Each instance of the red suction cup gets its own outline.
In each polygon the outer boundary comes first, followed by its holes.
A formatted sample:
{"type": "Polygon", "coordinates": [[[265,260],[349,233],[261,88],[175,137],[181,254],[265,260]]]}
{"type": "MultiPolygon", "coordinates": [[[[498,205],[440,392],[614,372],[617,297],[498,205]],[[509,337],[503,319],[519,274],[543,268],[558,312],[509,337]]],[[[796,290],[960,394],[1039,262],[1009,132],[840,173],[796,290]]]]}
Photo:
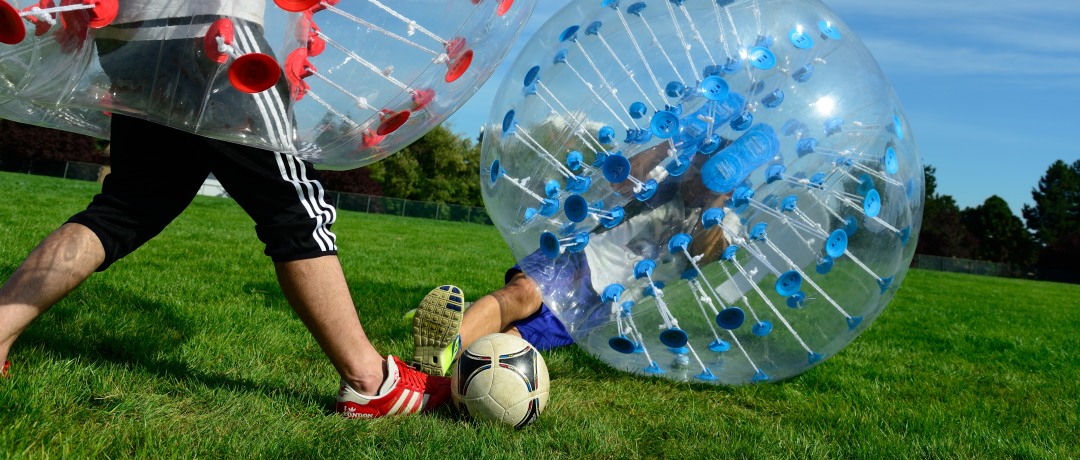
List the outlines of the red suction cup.
{"type": "Polygon", "coordinates": [[[270,56],[259,53],[251,53],[238,57],[229,68],[228,74],[230,82],[237,90],[247,93],[257,93],[271,88],[279,79],[281,75],[281,70],[275,60],[270,56]]]}
{"type": "MultiPolygon", "coordinates": [[[[51,30],[52,24],[31,14],[24,17],[24,19],[32,23],[35,27],[35,36],[41,36],[51,30]]],[[[42,0],[38,4],[24,9],[23,12],[31,12],[34,7],[44,10],[47,9],[54,8],[55,4],[52,0],[42,0]]]]}
{"type": "Polygon", "coordinates": [[[498,16],[502,16],[506,14],[513,5],[513,0],[501,0],[499,3],[497,11],[496,11],[498,16]]]}
{"type": "Polygon", "coordinates": [[[221,37],[226,45],[233,45],[235,36],[233,21],[226,18],[222,18],[215,21],[210,27],[203,39],[203,49],[209,59],[217,63],[221,64],[226,62],[229,56],[225,53],[218,51],[217,37],[221,37]]]}
{"type": "Polygon", "coordinates": [[[0,7],[0,43],[12,45],[20,43],[25,38],[26,32],[25,25],[19,11],[4,1],[0,7]]]}
{"type": "Polygon", "coordinates": [[[286,11],[293,12],[301,12],[309,9],[319,4],[321,0],[274,0],[274,3],[280,8],[286,11]]]}
{"type": "Polygon", "coordinates": [[[101,28],[106,26],[114,20],[118,12],[118,4],[116,0],[61,0],[61,6],[66,6],[81,5],[92,6],[92,8],[69,11],[60,14],[65,20],[65,24],[83,23],[91,28],[101,28]]]}
{"type": "Polygon", "coordinates": [[[415,111],[421,110],[427,106],[432,101],[435,96],[435,91],[432,89],[422,89],[412,92],[413,109],[415,111]]]}
{"type": "Polygon", "coordinates": [[[410,112],[406,110],[399,112],[385,110],[380,115],[381,121],[375,133],[381,136],[385,136],[397,130],[410,118],[411,114],[410,112]]]}
{"type": "Polygon", "coordinates": [[[385,136],[374,133],[367,129],[362,135],[362,146],[365,148],[372,147],[378,145],[385,137],[385,136]]]}
{"type": "Polygon", "coordinates": [[[89,11],[90,20],[89,24],[91,28],[101,28],[111,23],[116,17],[118,13],[118,4],[117,0],[83,0],[82,3],[86,5],[93,5],[94,8],[89,11]]]}
{"type": "Polygon", "coordinates": [[[307,58],[308,56],[305,50],[301,48],[290,53],[286,60],[285,67],[286,78],[290,84],[292,97],[294,101],[302,99],[310,87],[303,79],[311,76],[316,69],[310,63],[307,58]]]}
{"type": "Polygon", "coordinates": [[[449,83],[454,81],[461,77],[469,67],[473,58],[473,54],[472,50],[467,50],[459,56],[451,59],[448,63],[448,70],[445,76],[445,81],[449,83]]]}

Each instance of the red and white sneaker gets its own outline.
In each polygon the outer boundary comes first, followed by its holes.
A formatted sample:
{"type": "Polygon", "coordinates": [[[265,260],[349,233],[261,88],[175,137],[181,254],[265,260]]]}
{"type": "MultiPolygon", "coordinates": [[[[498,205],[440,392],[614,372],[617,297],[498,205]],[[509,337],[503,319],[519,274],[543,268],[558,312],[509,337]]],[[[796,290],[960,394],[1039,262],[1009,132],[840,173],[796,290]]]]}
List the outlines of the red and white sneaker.
{"type": "Polygon", "coordinates": [[[449,402],[451,396],[450,379],[446,377],[428,375],[403,364],[393,356],[387,356],[387,377],[376,396],[364,396],[343,381],[337,397],[336,411],[348,418],[373,418],[389,415],[409,414],[432,410],[449,402]]]}
{"type": "Polygon", "coordinates": [[[5,378],[9,377],[9,375],[8,371],[11,365],[10,361],[5,361],[3,365],[2,369],[0,369],[0,378],[5,378]]]}

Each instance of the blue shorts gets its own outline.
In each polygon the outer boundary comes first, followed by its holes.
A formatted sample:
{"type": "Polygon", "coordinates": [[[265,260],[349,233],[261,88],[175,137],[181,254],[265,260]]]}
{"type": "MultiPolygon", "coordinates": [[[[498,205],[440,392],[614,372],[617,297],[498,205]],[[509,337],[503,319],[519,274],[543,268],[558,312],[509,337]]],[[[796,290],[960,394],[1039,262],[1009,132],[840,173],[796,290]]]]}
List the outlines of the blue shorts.
{"type": "MultiPolygon", "coordinates": [[[[546,304],[542,303],[538,311],[526,318],[513,323],[521,334],[523,338],[539,350],[543,351],[574,344],[574,340],[557,316],[550,310],[546,304]]],[[[505,273],[505,282],[509,283],[511,278],[522,271],[520,265],[516,265],[505,273]]]]}

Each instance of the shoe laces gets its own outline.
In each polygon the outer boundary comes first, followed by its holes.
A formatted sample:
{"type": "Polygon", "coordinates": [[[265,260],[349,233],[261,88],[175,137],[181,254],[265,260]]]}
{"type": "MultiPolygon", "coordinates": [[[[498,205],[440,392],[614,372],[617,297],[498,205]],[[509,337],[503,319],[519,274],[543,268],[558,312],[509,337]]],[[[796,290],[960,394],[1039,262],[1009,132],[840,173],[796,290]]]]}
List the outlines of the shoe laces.
{"type": "Polygon", "coordinates": [[[412,390],[426,392],[427,382],[427,375],[421,372],[405,366],[399,366],[399,377],[401,385],[402,385],[412,390]]]}

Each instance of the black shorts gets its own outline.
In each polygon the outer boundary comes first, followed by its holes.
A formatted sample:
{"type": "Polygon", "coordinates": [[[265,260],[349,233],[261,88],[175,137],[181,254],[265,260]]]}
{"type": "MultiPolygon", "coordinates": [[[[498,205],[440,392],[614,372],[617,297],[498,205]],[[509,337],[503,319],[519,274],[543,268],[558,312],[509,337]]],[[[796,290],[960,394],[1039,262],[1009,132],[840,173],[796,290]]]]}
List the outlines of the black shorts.
{"type": "MultiPolygon", "coordinates": [[[[101,192],[85,210],[68,220],[89,227],[103,243],[106,255],[102,271],[158,234],[189,205],[210,173],[256,222],[256,232],[273,261],[289,261],[336,254],[335,235],[329,230],[336,217],[335,209],[325,201],[324,192],[316,171],[309,164],[285,154],[213,139],[216,129],[235,140],[238,134],[275,145],[293,136],[286,82],[282,78],[274,88],[255,95],[242,93],[229,86],[225,66],[213,62],[204,54],[201,38],[139,40],[139,34],[160,35],[174,27],[203,27],[218,19],[215,15],[112,25],[96,41],[101,65],[110,80],[113,103],[141,117],[113,115],[111,139],[111,172],[106,178],[101,192]]],[[[260,26],[235,19],[237,47],[243,52],[270,52],[260,26]]]]}
{"type": "Polygon", "coordinates": [[[97,270],[102,271],[155,236],[188,206],[209,174],[213,173],[225,189],[254,220],[258,237],[266,245],[265,254],[278,262],[304,259],[337,254],[336,238],[329,228],[336,218],[335,208],[327,203],[316,170],[309,164],[289,155],[203,137],[132,117],[114,115],[112,123],[111,172],[105,179],[102,190],[85,210],[70,218],[69,222],[85,225],[97,235],[106,251],[105,261],[97,270]]]}

